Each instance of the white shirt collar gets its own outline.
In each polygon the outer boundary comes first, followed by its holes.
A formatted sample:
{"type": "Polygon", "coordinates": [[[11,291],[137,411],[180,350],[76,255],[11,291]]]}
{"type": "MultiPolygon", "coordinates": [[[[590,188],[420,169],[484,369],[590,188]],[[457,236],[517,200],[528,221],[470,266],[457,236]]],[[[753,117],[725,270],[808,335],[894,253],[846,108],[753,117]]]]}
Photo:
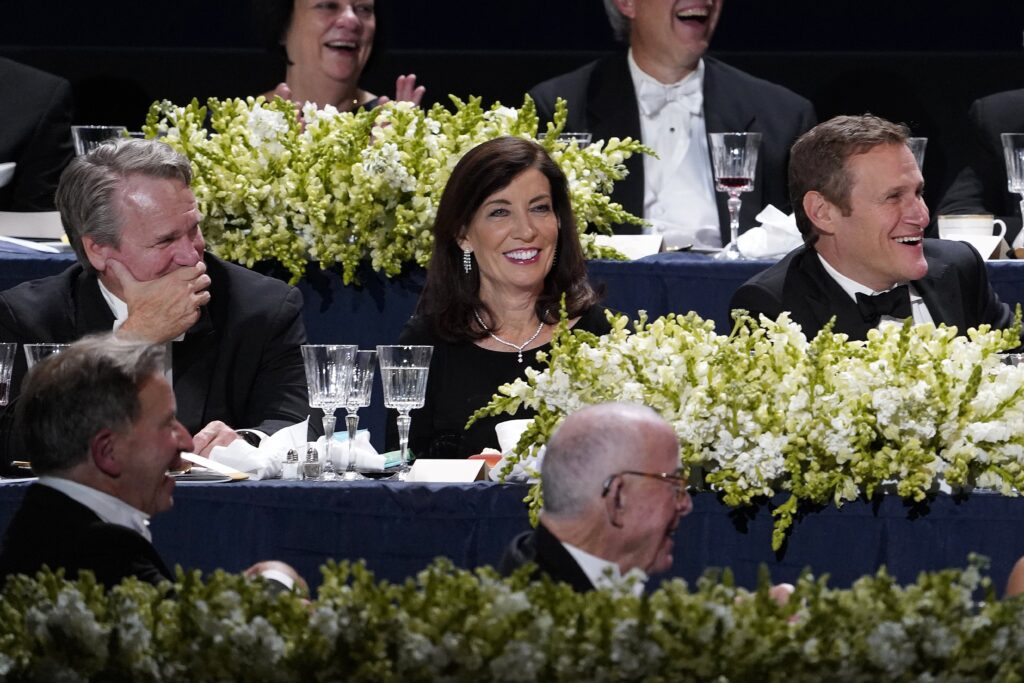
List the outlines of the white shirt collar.
{"type": "Polygon", "coordinates": [[[641,570],[636,568],[629,570],[623,577],[617,564],[591,554],[571,544],[562,542],[563,547],[568,551],[595,588],[617,591],[624,591],[628,590],[638,597],[643,593],[648,576],[641,570]],[[634,580],[627,590],[626,584],[629,579],[634,580]]]}
{"type": "MultiPolygon", "coordinates": [[[[844,275],[835,269],[820,253],[816,252],[817,256],[826,272],[851,298],[855,302],[858,293],[870,296],[880,293],[844,275]]],[[[922,297],[912,282],[907,283],[895,283],[890,290],[902,284],[908,284],[908,289],[913,321],[916,325],[934,321],[922,297]]],[[[888,316],[883,316],[881,322],[897,320],[888,316]]]]}
{"type": "Polygon", "coordinates": [[[635,90],[639,92],[640,88],[647,87],[669,88],[684,87],[699,94],[702,103],[703,79],[705,71],[705,65],[703,59],[699,60],[697,66],[693,71],[674,83],[666,84],[661,82],[641,69],[635,60],[631,47],[627,53],[627,59],[635,90]]]}
{"type": "Polygon", "coordinates": [[[149,529],[149,515],[137,509],[120,499],[96,489],[65,478],[53,476],[40,476],[37,483],[57,490],[93,511],[102,521],[126,527],[140,534],[148,541],[152,542],[151,533],[149,529]]]}
{"type": "Polygon", "coordinates": [[[126,320],[128,316],[128,305],[110,291],[98,277],[97,281],[101,293],[103,297],[114,316],[115,320],[112,331],[116,332],[126,320]]]}

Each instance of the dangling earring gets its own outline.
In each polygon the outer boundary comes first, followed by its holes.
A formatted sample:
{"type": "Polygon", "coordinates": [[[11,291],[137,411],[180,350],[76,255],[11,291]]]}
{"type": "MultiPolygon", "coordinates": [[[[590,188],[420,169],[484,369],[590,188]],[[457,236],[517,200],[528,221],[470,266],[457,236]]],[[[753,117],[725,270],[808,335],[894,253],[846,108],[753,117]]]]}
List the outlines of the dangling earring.
{"type": "Polygon", "coordinates": [[[557,241],[554,245],[553,250],[553,255],[551,265],[552,269],[557,263],[558,254],[557,249],[557,241]]]}
{"type": "Polygon", "coordinates": [[[463,264],[464,272],[468,275],[472,270],[472,262],[471,257],[472,251],[468,249],[463,249],[463,264]]]}

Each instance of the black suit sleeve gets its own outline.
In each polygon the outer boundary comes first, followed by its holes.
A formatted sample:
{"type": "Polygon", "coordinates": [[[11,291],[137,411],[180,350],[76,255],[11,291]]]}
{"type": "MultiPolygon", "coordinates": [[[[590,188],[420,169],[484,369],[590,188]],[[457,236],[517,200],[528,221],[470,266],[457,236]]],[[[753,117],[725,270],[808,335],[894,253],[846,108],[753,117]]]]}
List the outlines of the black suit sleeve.
{"type": "Polygon", "coordinates": [[[748,282],[737,288],[730,302],[730,312],[740,308],[746,310],[753,319],[757,320],[760,314],[772,320],[776,320],[785,309],[779,296],[769,288],[758,282],[748,282]]]}

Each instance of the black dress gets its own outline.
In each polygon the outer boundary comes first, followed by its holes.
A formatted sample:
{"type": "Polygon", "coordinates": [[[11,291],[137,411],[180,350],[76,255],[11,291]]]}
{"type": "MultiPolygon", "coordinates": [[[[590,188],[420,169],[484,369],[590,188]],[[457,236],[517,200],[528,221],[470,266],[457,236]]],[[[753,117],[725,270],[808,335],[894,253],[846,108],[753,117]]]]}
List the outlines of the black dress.
{"type": "MultiPolygon", "coordinates": [[[[484,349],[469,341],[453,343],[442,340],[434,334],[429,323],[419,316],[413,316],[405,326],[399,338],[399,344],[434,345],[424,407],[411,411],[410,451],[419,458],[463,458],[479,453],[486,447],[499,449],[494,426],[506,420],[532,417],[533,410],[520,409],[515,415],[504,414],[479,420],[468,430],[464,429],[466,422],[475,411],[489,403],[499,386],[525,376],[525,368],[543,369],[536,356],[538,351],[549,351],[550,343],[523,352],[523,363],[518,363],[518,354],[511,349],[507,352],[484,349]]],[[[603,306],[594,306],[584,312],[573,328],[600,334],[610,331],[603,306]]],[[[388,422],[387,449],[392,450],[398,447],[395,413],[391,411],[388,422]]]]}

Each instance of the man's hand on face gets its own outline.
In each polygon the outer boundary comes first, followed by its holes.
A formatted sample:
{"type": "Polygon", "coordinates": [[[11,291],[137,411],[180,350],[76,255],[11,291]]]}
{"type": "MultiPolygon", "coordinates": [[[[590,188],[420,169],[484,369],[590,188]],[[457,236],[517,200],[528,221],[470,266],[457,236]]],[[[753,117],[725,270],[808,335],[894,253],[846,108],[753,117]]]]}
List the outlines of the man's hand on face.
{"type": "Polygon", "coordinates": [[[141,282],[135,279],[125,265],[111,258],[107,263],[107,268],[120,285],[123,298],[128,308],[128,317],[119,330],[142,340],[158,343],[170,341],[184,333],[199,319],[200,307],[209,303],[210,294],[207,290],[211,283],[204,261],[199,261],[193,266],[180,268],[155,280],[141,282]]]}
{"type": "Polygon", "coordinates": [[[226,446],[235,440],[240,438],[236,432],[221,421],[212,421],[196,434],[193,437],[193,449],[196,454],[209,458],[212,451],[215,446],[226,446]]]}

